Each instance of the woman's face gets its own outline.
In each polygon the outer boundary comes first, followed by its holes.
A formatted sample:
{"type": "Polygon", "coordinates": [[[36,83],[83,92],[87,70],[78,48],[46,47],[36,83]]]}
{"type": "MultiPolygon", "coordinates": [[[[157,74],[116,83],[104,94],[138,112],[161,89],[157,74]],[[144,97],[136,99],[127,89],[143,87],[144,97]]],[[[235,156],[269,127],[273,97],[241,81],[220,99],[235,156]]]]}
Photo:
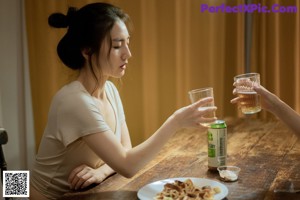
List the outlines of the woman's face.
{"type": "Polygon", "coordinates": [[[119,20],[114,24],[114,25],[110,33],[110,39],[109,37],[105,40],[104,41],[102,46],[100,50],[99,62],[103,76],[109,77],[120,78],[125,74],[125,71],[128,60],[131,56],[131,54],[128,44],[129,46],[129,37],[130,37],[126,26],[123,21],[119,20]],[[111,41],[111,45],[109,44],[111,41]],[[109,55],[108,57],[108,53],[109,51],[109,55]]]}

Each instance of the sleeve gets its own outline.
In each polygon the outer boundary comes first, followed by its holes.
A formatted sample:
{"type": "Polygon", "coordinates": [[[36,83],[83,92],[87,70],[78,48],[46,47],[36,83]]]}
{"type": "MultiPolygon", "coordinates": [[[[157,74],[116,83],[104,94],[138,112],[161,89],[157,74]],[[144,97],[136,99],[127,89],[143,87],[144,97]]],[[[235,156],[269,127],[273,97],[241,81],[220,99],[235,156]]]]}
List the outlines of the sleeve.
{"type": "Polygon", "coordinates": [[[66,146],[70,144],[81,137],[91,134],[99,132],[103,132],[111,129],[107,125],[102,116],[91,97],[87,96],[89,95],[76,94],[65,98],[60,104],[57,111],[57,119],[58,133],[57,138],[62,141],[62,143],[66,146]]]}

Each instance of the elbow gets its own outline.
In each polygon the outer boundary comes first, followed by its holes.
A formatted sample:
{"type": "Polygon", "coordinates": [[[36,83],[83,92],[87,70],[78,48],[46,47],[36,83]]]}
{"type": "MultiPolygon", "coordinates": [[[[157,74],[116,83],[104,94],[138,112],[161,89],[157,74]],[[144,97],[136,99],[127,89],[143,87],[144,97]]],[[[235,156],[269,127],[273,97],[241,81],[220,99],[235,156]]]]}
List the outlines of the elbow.
{"type": "Polygon", "coordinates": [[[132,178],[141,168],[141,167],[138,162],[134,161],[137,159],[132,159],[132,155],[131,157],[130,154],[126,154],[125,159],[119,162],[119,169],[117,170],[119,174],[127,178],[132,178]]]}
{"type": "Polygon", "coordinates": [[[137,167],[137,165],[133,163],[127,162],[123,162],[123,163],[120,167],[120,168],[116,170],[119,174],[127,178],[131,178],[139,171],[139,167],[137,167]]]}
{"type": "Polygon", "coordinates": [[[134,168],[130,167],[129,168],[120,170],[119,174],[125,177],[126,178],[132,178],[137,172],[134,168]]]}
{"type": "Polygon", "coordinates": [[[114,163],[107,163],[111,166],[110,167],[114,169],[117,173],[126,178],[131,178],[136,175],[136,174],[143,166],[143,161],[141,164],[139,161],[136,157],[137,156],[131,156],[129,153],[125,152],[128,153],[123,156],[116,159],[114,163]]]}
{"type": "Polygon", "coordinates": [[[124,173],[120,175],[124,176],[126,178],[131,178],[136,174],[134,173],[124,173]]]}

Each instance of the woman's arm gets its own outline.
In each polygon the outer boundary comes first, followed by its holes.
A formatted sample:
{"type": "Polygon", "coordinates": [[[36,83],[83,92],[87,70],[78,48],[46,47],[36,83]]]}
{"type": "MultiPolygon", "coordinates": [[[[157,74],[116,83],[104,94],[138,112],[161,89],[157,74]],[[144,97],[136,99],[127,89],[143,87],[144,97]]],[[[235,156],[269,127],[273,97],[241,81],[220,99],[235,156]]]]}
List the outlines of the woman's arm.
{"type": "Polygon", "coordinates": [[[129,132],[126,122],[124,122],[121,128],[121,142],[124,148],[129,149],[133,148],[132,147],[132,145],[129,132]]]}
{"type": "MultiPolygon", "coordinates": [[[[267,90],[267,89],[260,85],[254,85],[253,89],[261,96],[261,104],[262,108],[272,113],[273,114],[282,121],[294,131],[298,138],[300,138],[300,115],[278,97],[274,94],[267,90]]],[[[238,103],[243,101],[243,99],[239,97],[237,97],[233,99],[232,98],[231,103],[238,103]]],[[[236,94],[236,89],[234,89],[233,94],[236,94]]],[[[234,85],[235,86],[240,83],[235,82],[234,85]]]]}
{"type": "Polygon", "coordinates": [[[296,112],[288,105],[275,95],[274,94],[270,92],[262,86],[255,86],[254,89],[257,93],[261,95],[263,109],[264,108],[267,110],[272,113],[286,124],[294,131],[298,138],[300,138],[300,115],[296,112]]]}
{"type": "Polygon", "coordinates": [[[117,141],[115,135],[111,131],[107,131],[93,134],[83,137],[84,140],[97,155],[106,163],[117,172],[122,175],[126,177],[131,177],[155,156],[159,152],[162,147],[167,141],[175,132],[181,128],[189,127],[193,127],[202,130],[206,129],[199,124],[202,122],[209,121],[211,122],[215,120],[215,118],[209,118],[209,119],[202,117],[208,112],[212,112],[217,108],[209,108],[205,110],[199,110],[198,108],[207,103],[214,100],[211,98],[206,98],[195,103],[191,105],[178,110],[173,115],[169,117],[163,125],[148,139],[139,145],[131,149],[127,149],[117,141]]]}
{"type": "MultiPolygon", "coordinates": [[[[94,169],[86,165],[81,165],[77,167],[70,173],[68,181],[70,184],[70,188],[75,190],[84,188],[94,183],[98,184],[100,183],[115,172],[113,169],[106,164],[103,165],[96,169],[94,169]]],[[[132,146],[128,129],[126,122],[124,122],[121,129],[121,144],[122,144],[124,148],[128,150],[132,148],[132,146]]]]}

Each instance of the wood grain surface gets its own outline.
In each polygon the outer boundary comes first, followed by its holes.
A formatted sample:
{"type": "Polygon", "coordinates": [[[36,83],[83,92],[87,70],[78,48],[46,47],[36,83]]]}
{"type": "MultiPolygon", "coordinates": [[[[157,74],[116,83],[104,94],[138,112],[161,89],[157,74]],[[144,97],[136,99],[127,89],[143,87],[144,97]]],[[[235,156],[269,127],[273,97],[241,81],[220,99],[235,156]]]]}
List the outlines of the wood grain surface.
{"type": "Polygon", "coordinates": [[[300,189],[300,145],[295,135],[282,123],[275,120],[267,121],[263,121],[256,119],[239,119],[237,120],[227,119],[228,131],[228,151],[227,164],[239,166],[241,170],[239,178],[236,182],[222,182],[219,178],[218,173],[208,171],[207,164],[207,137],[205,132],[200,133],[194,130],[183,130],[179,132],[166,144],[157,157],[153,160],[131,179],[124,178],[118,174],[113,175],[100,184],[86,190],[78,192],[71,192],[63,196],[60,200],[126,200],[137,200],[137,191],[143,186],[155,181],[163,179],[181,177],[191,177],[212,179],[220,182],[228,187],[229,193],[226,199],[231,200],[255,200],[300,199],[300,193],[291,193],[283,192],[281,190],[300,189]]]}

